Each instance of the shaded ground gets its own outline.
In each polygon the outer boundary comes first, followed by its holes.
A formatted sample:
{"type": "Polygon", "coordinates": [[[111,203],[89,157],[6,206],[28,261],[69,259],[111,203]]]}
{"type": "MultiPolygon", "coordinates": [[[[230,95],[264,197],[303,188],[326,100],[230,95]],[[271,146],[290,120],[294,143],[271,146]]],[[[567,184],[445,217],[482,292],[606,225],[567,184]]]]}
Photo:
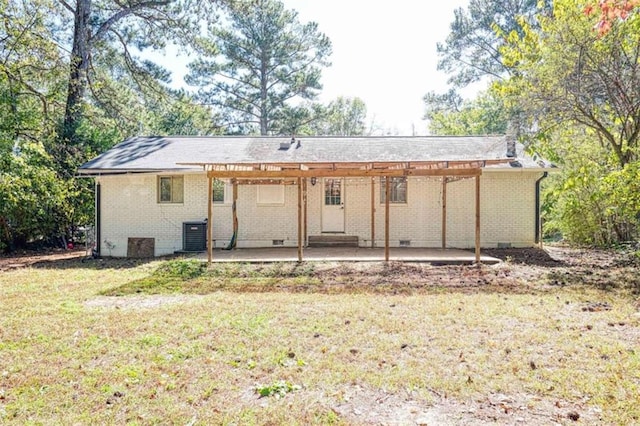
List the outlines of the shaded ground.
{"type": "Polygon", "coordinates": [[[35,264],[43,264],[47,263],[54,264],[59,264],[63,261],[76,261],[84,257],[86,253],[84,249],[80,250],[75,249],[71,250],[53,249],[55,250],[37,251],[21,251],[8,255],[0,255],[0,271],[15,269],[32,266],[35,264]]]}

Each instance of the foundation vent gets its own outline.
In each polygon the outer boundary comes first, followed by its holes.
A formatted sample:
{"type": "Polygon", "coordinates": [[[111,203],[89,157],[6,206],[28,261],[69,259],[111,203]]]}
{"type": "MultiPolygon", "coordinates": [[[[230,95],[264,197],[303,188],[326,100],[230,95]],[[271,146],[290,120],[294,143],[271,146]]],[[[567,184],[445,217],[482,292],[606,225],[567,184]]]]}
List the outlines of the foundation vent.
{"type": "Polygon", "coordinates": [[[410,247],[411,245],[411,241],[409,240],[400,240],[399,242],[399,246],[402,247],[410,247]]]}
{"type": "Polygon", "coordinates": [[[275,246],[284,246],[284,240],[280,239],[278,240],[272,240],[272,245],[275,246]]]}

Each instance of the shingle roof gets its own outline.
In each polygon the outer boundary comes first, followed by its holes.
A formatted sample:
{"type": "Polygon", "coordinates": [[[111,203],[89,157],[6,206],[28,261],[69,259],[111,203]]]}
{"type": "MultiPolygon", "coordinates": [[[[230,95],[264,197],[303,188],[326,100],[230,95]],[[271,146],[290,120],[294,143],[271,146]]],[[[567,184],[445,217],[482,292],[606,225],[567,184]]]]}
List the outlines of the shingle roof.
{"type": "MultiPolygon", "coordinates": [[[[507,145],[505,136],[469,137],[299,137],[300,146],[291,143],[289,149],[281,149],[281,143],[291,141],[288,137],[228,137],[133,137],[118,144],[106,152],[81,166],[79,171],[82,175],[109,172],[132,172],[186,170],[202,170],[201,167],[184,163],[215,163],[220,164],[269,163],[362,162],[460,161],[506,159],[507,145]]],[[[523,146],[517,143],[516,148],[518,165],[503,164],[490,167],[540,169],[554,166],[525,154],[523,146]]]]}

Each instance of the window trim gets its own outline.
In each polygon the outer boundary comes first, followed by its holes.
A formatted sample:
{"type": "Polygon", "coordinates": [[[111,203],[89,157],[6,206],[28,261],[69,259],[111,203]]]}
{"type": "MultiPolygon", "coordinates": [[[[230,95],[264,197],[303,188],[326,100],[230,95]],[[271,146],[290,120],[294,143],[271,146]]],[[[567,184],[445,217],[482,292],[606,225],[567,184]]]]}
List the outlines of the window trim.
{"type": "Polygon", "coordinates": [[[227,180],[221,179],[214,179],[213,184],[211,198],[212,203],[215,205],[223,205],[228,204],[230,199],[229,190],[229,183],[227,180]],[[215,189],[215,184],[216,180],[223,183],[223,200],[221,201],[216,201],[213,197],[215,189]]]}
{"type": "Polygon", "coordinates": [[[184,175],[158,175],[157,178],[156,190],[157,192],[157,204],[167,205],[171,205],[184,204],[184,175]],[[162,200],[162,183],[164,179],[171,179],[170,184],[171,200],[162,200]],[[180,184],[181,186],[179,194],[180,196],[180,200],[174,202],[174,198],[178,195],[175,191],[176,180],[180,180],[180,184]]]}
{"type": "MultiPolygon", "coordinates": [[[[404,180],[405,186],[404,196],[404,200],[400,201],[395,201],[393,195],[393,191],[390,187],[390,194],[391,196],[389,202],[390,205],[408,205],[408,186],[409,179],[405,176],[391,176],[391,185],[393,185],[393,180],[404,180]]],[[[380,185],[380,204],[386,204],[384,198],[386,193],[385,188],[385,182],[386,176],[381,176],[379,181],[380,185]]]]}

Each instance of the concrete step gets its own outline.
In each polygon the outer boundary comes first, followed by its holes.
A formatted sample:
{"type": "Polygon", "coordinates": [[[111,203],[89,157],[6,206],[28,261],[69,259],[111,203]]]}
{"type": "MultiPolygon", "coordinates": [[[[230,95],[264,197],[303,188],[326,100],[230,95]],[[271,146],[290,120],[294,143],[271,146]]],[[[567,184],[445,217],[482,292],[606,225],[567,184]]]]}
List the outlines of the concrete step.
{"type": "Polygon", "coordinates": [[[309,247],[358,247],[359,239],[358,241],[358,236],[354,236],[339,234],[326,234],[322,235],[308,236],[309,242],[308,240],[309,247]]]}

